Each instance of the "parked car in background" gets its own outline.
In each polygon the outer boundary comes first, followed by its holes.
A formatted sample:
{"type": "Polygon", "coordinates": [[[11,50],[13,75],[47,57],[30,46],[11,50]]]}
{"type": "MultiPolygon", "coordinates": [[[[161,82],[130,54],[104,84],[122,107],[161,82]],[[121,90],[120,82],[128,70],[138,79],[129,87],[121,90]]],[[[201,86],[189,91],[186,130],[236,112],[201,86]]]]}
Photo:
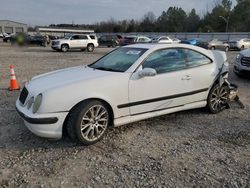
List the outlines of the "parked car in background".
{"type": "Polygon", "coordinates": [[[234,71],[237,75],[242,76],[250,76],[250,49],[244,49],[246,50],[242,50],[237,56],[234,64],[234,71]]]}
{"type": "Polygon", "coordinates": [[[122,41],[122,36],[120,35],[104,35],[100,37],[98,41],[100,47],[101,46],[114,47],[119,46],[121,41],[122,41]]]}
{"type": "Polygon", "coordinates": [[[10,41],[13,45],[16,44],[21,46],[26,45],[34,45],[43,46],[47,46],[46,39],[44,36],[40,35],[29,35],[25,33],[17,33],[19,34],[12,35],[10,39],[10,41]]]}
{"type": "Polygon", "coordinates": [[[222,50],[227,52],[229,49],[229,45],[226,41],[222,41],[217,39],[213,39],[213,40],[209,42],[208,48],[212,50],[222,50]]]}
{"type": "Polygon", "coordinates": [[[97,38],[95,35],[85,34],[76,34],[72,35],[69,35],[67,36],[63,39],[53,40],[51,45],[52,49],[59,51],[67,52],[70,49],[77,49],[86,50],[89,52],[93,52],[96,47],[98,47],[98,43],[97,38]]]}
{"type": "Polygon", "coordinates": [[[156,37],[152,39],[152,43],[164,43],[169,44],[173,43],[173,41],[170,37],[166,36],[158,36],[160,37],[156,37]]]}
{"type": "Polygon", "coordinates": [[[244,39],[234,39],[230,40],[229,45],[230,45],[230,49],[241,50],[243,50],[247,48],[250,48],[250,39],[246,38],[242,38],[244,39]]]}
{"type": "Polygon", "coordinates": [[[212,113],[218,113],[226,108],[229,94],[227,85],[228,65],[225,52],[219,51],[211,51],[195,46],[183,44],[136,44],[118,48],[90,65],[85,65],[59,70],[34,77],[31,81],[27,82],[16,102],[16,108],[21,117],[23,118],[26,126],[36,135],[43,137],[58,139],[62,137],[63,130],[68,134],[71,139],[86,145],[94,144],[104,136],[109,126],[118,126],[162,115],[184,110],[206,107],[212,113]]]}
{"type": "Polygon", "coordinates": [[[11,40],[11,38],[14,34],[7,33],[3,33],[3,42],[10,42],[11,40]]]}
{"type": "Polygon", "coordinates": [[[152,43],[167,43],[165,44],[179,43],[180,41],[180,40],[176,38],[172,38],[167,36],[159,36],[161,37],[156,37],[152,39],[152,43]]]}
{"type": "Polygon", "coordinates": [[[138,43],[150,43],[151,41],[151,39],[145,36],[126,36],[126,38],[125,36],[122,42],[121,45],[122,46],[138,43]]]}
{"type": "Polygon", "coordinates": [[[36,35],[32,36],[29,36],[27,39],[27,44],[32,45],[48,46],[47,45],[46,40],[44,36],[40,35],[36,35]]]}
{"type": "Polygon", "coordinates": [[[199,38],[192,38],[194,39],[182,40],[181,43],[188,44],[201,47],[207,49],[208,49],[208,47],[209,43],[203,39],[199,38]]]}
{"type": "Polygon", "coordinates": [[[181,40],[177,38],[172,38],[173,42],[174,43],[180,43],[181,41],[181,40]]]}

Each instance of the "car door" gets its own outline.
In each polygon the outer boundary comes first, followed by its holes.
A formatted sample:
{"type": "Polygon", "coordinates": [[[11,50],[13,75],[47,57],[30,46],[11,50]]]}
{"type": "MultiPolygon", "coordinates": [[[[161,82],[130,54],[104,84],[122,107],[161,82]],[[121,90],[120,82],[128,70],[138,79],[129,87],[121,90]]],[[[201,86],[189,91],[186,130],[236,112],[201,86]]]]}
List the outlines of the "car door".
{"type": "Polygon", "coordinates": [[[199,52],[189,49],[185,49],[187,67],[186,72],[187,75],[190,75],[190,79],[191,89],[192,87],[194,91],[202,91],[188,97],[188,100],[193,102],[206,100],[208,91],[209,89],[212,85],[214,81],[216,76],[215,73],[216,67],[215,63],[213,63],[211,59],[204,55],[199,52]]]}
{"type": "Polygon", "coordinates": [[[70,48],[77,48],[79,45],[79,35],[73,35],[70,40],[71,40],[70,43],[70,48]]]}
{"type": "Polygon", "coordinates": [[[86,35],[80,35],[79,38],[77,45],[79,45],[76,47],[81,48],[86,48],[87,46],[88,40],[88,36],[86,35]]]}
{"type": "Polygon", "coordinates": [[[217,41],[216,44],[216,48],[218,48],[220,50],[224,50],[224,45],[222,41],[217,41]]]}
{"type": "Polygon", "coordinates": [[[139,68],[139,69],[150,68],[155,69],[158,74],[152,77],[137,78],[138,70],[133,74],[129,82],[129,104],[126,106],[129,106],[131,115],[137,114],[164,109],[176,107],[183,105],[190,102],[187,100],[190,92],[193,92],[192,84],[190,82],[190,76],[187,71],[185,61],[185,55],[183,49],[167,48],[169,49],[162,49],[154,52],[149,55],[139,68]]]}

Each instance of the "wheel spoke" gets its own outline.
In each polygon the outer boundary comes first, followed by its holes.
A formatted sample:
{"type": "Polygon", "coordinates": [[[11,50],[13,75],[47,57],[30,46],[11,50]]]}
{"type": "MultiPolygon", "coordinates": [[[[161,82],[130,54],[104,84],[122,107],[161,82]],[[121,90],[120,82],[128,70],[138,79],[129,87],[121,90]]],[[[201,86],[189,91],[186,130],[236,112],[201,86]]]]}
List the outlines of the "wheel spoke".
{"type": "Polygon", "coordinates": [[[106,118],[101,118],[103,119],[99,119],[96,121],[101,122],[107,122],[109,120],[106,118]]]}
{"type": "Polygon", "coordinates": [[[216,101],[212,103],[212,107],[214,110],[217,103],[217,101],[216,101]]]}
{"type": "Polygon", "coordinates": [[[91,124],[89,123],[81,126],[81,131],[84,131],[86,128],[91,126],[91,124]]]}
{"type": "Polygon", "coordinates": [[[91,109],[89,110],[91,115],[91,118],[94,118],[95,116],[94,107],[91,107],[93,108],[89,108],[91,109]]]}
{"type": "Polygon", "coordinates": [[[221,97],[221,100],[223,100],[227,101],[228,100],[227,97],[221,97]]]}
{"type": "Polygon", "coordinates": [[[97,118],[99,119],[108,112],[106,110],[102,112],[97,118]]]}
{"type": "Polygon", "coordinates": [[[90,122],[92,120],[88,117],[83,117],[84,118],[81,120],[86,121],[90,122]]]}
{"type": "Polygon", "coordinates": [[[88,136],[91,130],[92,130],[91,126],[89,126],[89,127],[85,133],[83,134],[85,138],[88,138],[88,136]]]}
{"type": "Polygon", "coordinates": [[[95,115],[97,117],[99,113],[102,108],[101,106],[97,106],[97,109],[95,115]]]}

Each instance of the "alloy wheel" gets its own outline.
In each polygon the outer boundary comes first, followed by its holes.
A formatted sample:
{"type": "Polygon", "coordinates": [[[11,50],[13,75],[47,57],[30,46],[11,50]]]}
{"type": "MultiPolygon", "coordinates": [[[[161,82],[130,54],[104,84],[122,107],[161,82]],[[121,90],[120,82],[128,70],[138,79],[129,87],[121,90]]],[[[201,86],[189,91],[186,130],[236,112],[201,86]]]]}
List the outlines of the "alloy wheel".
{"type": "Polygon", "coordinates": [[[104,106],[100,105],[96,105],[89,108],[84,115],[81,122],[81,131],[82,137],[88,141],[94,141],[98,139],[102,136],[106,129],[108,125],[109,116],[108,113],[107,109],[104,106]]]}
{"type": "Polygon", "coordinates": [[[220,111],[224,109],[228,99],[228,91],[226,87],[216,87],[214,91],[212,92],[210,101],[212,109],[215,111],[220,111]]]}

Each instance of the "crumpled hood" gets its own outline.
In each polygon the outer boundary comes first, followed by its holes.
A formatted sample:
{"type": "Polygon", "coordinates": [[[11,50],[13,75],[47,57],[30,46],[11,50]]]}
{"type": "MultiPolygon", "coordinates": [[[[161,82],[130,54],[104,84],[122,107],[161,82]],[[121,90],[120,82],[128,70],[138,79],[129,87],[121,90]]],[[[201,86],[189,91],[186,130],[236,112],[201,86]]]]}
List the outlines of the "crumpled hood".
{"type": "Polygon", "coordinates": [[[242,54],[243,56],[250,57],[250,49],[245,49],[247,50],[243,50],[239,53],[242,54]]]}
{"type": "Polygon", "coordinates": [[[43,92],[50,89],[54,89],[58,87],[67,85],[75,83],[80,81],[83,82],[87,80],[93,79],[97,79],[101,77],[109,76],[117,73],[107,71],[103,71],[90,68],[87,66],[78,66],[76,67],[68,68],[55,71],[36,76],[32,78],[32,79],[26,86],[33,94],[37,94],[41,92],[43,92]]]}

